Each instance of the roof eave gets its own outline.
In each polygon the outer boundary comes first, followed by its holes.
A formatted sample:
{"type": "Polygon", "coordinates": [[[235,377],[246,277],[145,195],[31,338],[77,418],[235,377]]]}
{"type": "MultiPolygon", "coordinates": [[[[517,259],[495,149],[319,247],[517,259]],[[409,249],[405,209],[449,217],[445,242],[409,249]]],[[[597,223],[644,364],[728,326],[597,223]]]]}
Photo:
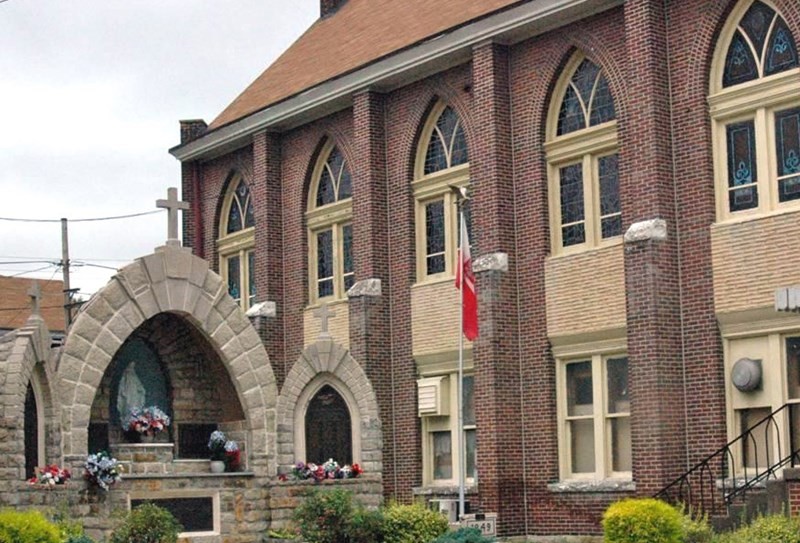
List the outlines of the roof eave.
{"type": "Polygon", "coordinates": [[[468,61],[473,47],[488,40],[515,43],[622,4],[625,0],[543,0],[523,4],[481,19],[437,36],[339,77],[321,83],[305,91],[207,133],[195,140],[173,147],[169,152],[180,161],[207,160],[248,144],[253,134],[263,131],[280,131],[292,128],[349,106],[353,95],[367,89],[391,90],[420,79],[434,72],[468,61]]]}

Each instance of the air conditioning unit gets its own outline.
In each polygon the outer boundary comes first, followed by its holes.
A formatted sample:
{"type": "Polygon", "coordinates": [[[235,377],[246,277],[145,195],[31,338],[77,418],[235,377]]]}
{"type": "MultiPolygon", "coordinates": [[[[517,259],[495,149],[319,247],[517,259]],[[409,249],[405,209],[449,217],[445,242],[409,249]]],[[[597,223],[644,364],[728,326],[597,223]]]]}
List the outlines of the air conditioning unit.
{"type": "Polygon", "coordinates": [[[432,377],[422,378],[417,381],[418,387],[418,414],[420,417],[429,416],[440,416],[449,414],[449,403],[448,399],[449,389],[447,376],[432,377]]]}

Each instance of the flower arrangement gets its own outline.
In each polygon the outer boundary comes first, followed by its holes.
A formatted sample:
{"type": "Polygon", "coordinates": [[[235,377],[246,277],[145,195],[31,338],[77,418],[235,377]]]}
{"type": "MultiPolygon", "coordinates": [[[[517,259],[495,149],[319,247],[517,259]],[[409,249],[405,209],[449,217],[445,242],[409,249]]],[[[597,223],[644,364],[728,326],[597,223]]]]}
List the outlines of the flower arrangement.
{"type": "Polygon", "coordinates": [[[47,486],[64,485],[71,477],[71,472],[67,469],[58,467],[56,464],[43,467],[36,467],[35,476],[28,480],[28,483],[32,485],[42,485],[47,486]]]}
{"type": "MultiPolygon", "coordinates": [[[[312,479],[317,482],[327,479],[342,479],[355,478],[362,474],[363,470],[357,463],[350,465],[340,466],[334,459],[330,459],[320,465],[310,463],[298,462],[292,469],[290,476],[293,480],[305,480],[312,479]]],[[[284,481],[289,478],[285,475],[280,475],[280,480],[284,481]]]]}
{"type": "Polygon", "coordinates": [[[228,440],[222,431],[217,430],[212,433],[208,443],[208,447],[211,453],[210,457],[212,461],[224,461],[226,466],[226,471],[235,471],[239,468],[241,456],[240,450],[237,442],[232,440],[228,440]]]}
{"type": "Polygon", "coordinates": [[[86,459],[84,478],[91,484],[98,486],[104,490],[108,491],[110,486],[121,480],[122,467],[116,459],[110,456],[108,452],[102,451],[95,454],[90,454],[86,459]]]}
{"type": "Polygon", "coordinates": [[[156,406],[150,406],[148,407],[131,409],[127,425],[127,430],[135,432],[142,435],[148,435],[152,436],[166,429],[170,425],[171,421],[169,416],[156,406]]]}

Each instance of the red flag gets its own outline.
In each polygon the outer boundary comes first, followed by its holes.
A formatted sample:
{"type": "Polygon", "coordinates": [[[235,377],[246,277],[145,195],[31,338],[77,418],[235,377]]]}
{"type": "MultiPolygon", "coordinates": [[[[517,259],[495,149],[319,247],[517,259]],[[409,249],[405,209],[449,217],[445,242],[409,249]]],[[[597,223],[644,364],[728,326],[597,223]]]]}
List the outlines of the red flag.
{"type": "Polygon", "coordinates": [[[466,226],[463,220],[461,222],[461,246],[458,251],[458,262],[456,271],[455,282],[456,288],[461,289],[463,276],[463,290],[462,297],[463,313],[462,328],[464,335],[468,340],[473,341],[478,337],[477,290],[474,274],[472,270],[472,266],[469,241],[466,226]]]}

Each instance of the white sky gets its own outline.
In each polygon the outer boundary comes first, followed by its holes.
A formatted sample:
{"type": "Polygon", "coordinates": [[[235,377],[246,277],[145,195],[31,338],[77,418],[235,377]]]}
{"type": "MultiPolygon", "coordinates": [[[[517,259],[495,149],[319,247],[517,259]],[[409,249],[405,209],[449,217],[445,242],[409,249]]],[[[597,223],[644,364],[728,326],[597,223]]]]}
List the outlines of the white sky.
{"type": "MultiPolygon", "coordinates": [[[[74,219],[131,214],[154,210],[156,198],[166,198],[167,186],[180,187],[180,166],[166,150],[179,143],[179,120],[202,118],[210,122],[318,17],[320,0],[0,0],[0,218],[74,219]]],[[[117,268],[163,244],[168,231],[165,212],[137,218],[113,221],[69,223],[71,261],[117,268]]],[[[61,269],[49,263],[61,260],[61,224],[0,221],[0,275],[13,275],[44,267],[40,272],[21,274],[26,277],[61,278],[61,269]],[[49,261],[41,263],[10,264],[19,261],[49,261]]],[[[71,285],[91,294],[102,287],[115,271],[89,266],[73,266],[71,285]]]]}

